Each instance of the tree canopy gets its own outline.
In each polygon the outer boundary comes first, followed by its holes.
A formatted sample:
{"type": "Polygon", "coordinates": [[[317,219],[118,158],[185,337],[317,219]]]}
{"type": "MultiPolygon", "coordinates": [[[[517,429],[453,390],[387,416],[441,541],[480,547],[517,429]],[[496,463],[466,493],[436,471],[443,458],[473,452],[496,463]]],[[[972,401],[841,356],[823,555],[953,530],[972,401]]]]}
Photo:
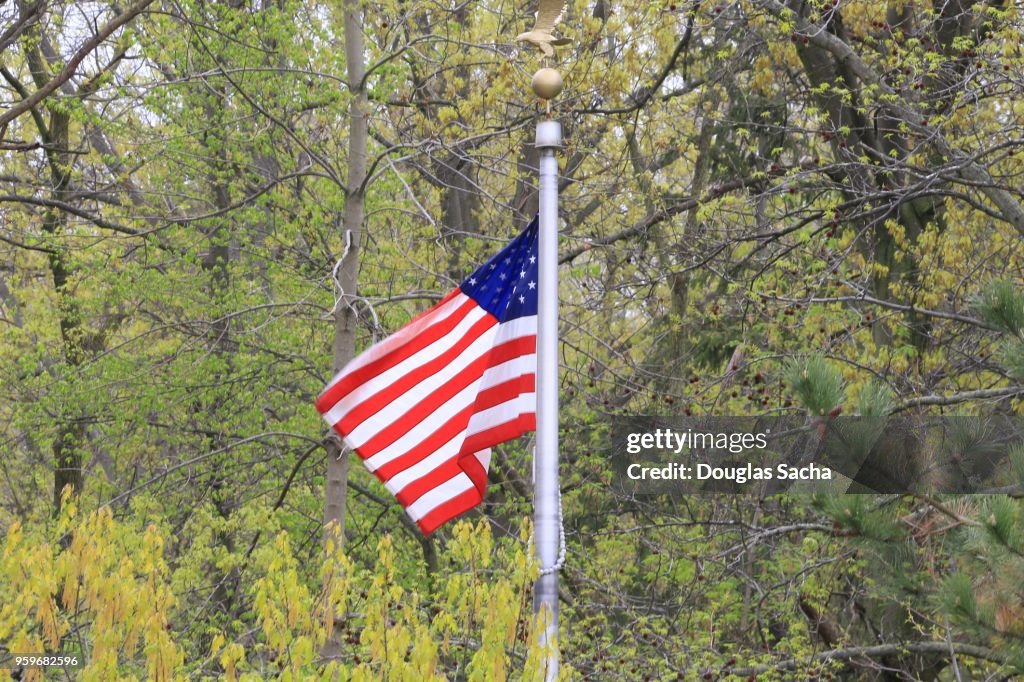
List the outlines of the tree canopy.
{"type": "Polygon", "coordinates": [[[513,39],[534,22],[530,3],[276,0],[89,2],[0,0],[0,558],[0,652],[82,651],[82,679],[307,679],[321,674],[356,680],[534,680],[541,654],[531,645],[530,444],[526,437],[497,449],[482,509],[425,539],[371,474],[342,454],[312,407],[332,371],[430,306],[528,223],[537,210],[535,124],[549,114],[564,126],[560,187],[562,476],[568,556],[562,575],[562,650],[567,680],[1010,680],[1024,674],[1024,449],[1016,449],[986,495],[699,496],[670,504],[613,495],[607,445],[616,418],[633,415],[1021,415],[1024,392],[1024,18],[1017,3],[993,0],[576,1],[567,5],[556,66],[567,84],[548,112],[528,89],[541,54],[513,39]]]}

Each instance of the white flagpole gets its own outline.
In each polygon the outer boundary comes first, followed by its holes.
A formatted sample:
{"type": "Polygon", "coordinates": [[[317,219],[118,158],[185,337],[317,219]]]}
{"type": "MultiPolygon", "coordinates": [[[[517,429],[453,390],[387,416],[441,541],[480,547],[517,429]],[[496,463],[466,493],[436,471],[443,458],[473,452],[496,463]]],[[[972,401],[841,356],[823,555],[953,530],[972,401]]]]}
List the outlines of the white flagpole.
{"type": "MultiPolygon", "coordinates": [[[[560,122],[544,119],[536,127],[536,145],[539,151],[539,235],[538,239],[539,273],[536,395],[537,399],[537,438],[534,459],[534,529],[537,557],[541,570],[534,592],[534,612],[538,629],[538,644],[548,649],[543,678],[545,682],[553,682],[558,678],[559,664],[558,633],[558,570],[564,557],[558,465],[559,455],[559,412],[558,399],[559,377],[558,340],[558,163],[555,152],[562,144],[560,122]]],[[[551,69],[542,69],[534,78],[534,91],[548,100],[561,90],[561,77],[551,69]],[[555,80],[555,92],[542,86],[555,80]]]]}

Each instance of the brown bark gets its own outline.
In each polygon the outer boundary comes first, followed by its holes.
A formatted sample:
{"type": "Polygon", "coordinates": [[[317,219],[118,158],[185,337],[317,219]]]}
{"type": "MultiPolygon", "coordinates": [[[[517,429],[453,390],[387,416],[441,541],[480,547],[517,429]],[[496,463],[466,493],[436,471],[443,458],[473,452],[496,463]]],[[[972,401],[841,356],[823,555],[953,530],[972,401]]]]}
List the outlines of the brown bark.
{"type": "MultiPolygon", "coordinates": [[[[365,69],[362,28],[363,12],[358,0],[346,0],[344,4],[344,34],[348,84],[352,97],[349,120],[348,172],[346,184],[346,198],[342,228],[342,237],[346,247],[341,266],[338,271],[338,282],[344,294],[335,311],[334,370],[338,371],[355,356],[357,317],[352,304],[356,288],[364,214],[365,183],[367,172],[368,128],[369,103],[364,81],[365,69]]],[[[332,437],[326,443],[327,466],[324,515],[325,544],[343,544],[344,538],[349,462],[348,453],[338,438],[332,437]]],[[[337,659],[341,654],[341,629],[335,628],[332,636],[325,644],[321,653],[325,660],[337,659]]]]}

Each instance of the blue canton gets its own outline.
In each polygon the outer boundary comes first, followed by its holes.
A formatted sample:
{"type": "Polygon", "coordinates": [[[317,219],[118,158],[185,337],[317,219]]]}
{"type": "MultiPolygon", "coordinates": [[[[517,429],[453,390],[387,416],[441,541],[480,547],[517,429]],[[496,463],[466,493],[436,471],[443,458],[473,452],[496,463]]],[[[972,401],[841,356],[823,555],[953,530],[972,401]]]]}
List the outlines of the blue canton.
{"type": "Polygon", "coordinates": [[[537,244],[538,222],[536,216],[526,229],[508,245],[480,267],[460,285],[462,291],[502,322],[537,314],[538,272],[537,244]]]}

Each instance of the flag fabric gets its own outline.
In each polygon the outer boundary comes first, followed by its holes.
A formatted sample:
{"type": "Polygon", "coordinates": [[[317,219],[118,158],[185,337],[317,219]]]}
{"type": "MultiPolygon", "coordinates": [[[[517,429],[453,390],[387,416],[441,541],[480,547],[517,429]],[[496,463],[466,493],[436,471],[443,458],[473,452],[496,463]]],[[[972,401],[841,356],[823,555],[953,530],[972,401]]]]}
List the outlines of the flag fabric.
{"type": "Polygon", "coordinates": [[[537,218],[524,231],[433,307],[353,360],[331,381],[316,401],[317,410],[398,500],[425,535],[480,503],[485,492],[492,447],[535,428],[535,393],[538,274],[537,255],[537,218]]]}

